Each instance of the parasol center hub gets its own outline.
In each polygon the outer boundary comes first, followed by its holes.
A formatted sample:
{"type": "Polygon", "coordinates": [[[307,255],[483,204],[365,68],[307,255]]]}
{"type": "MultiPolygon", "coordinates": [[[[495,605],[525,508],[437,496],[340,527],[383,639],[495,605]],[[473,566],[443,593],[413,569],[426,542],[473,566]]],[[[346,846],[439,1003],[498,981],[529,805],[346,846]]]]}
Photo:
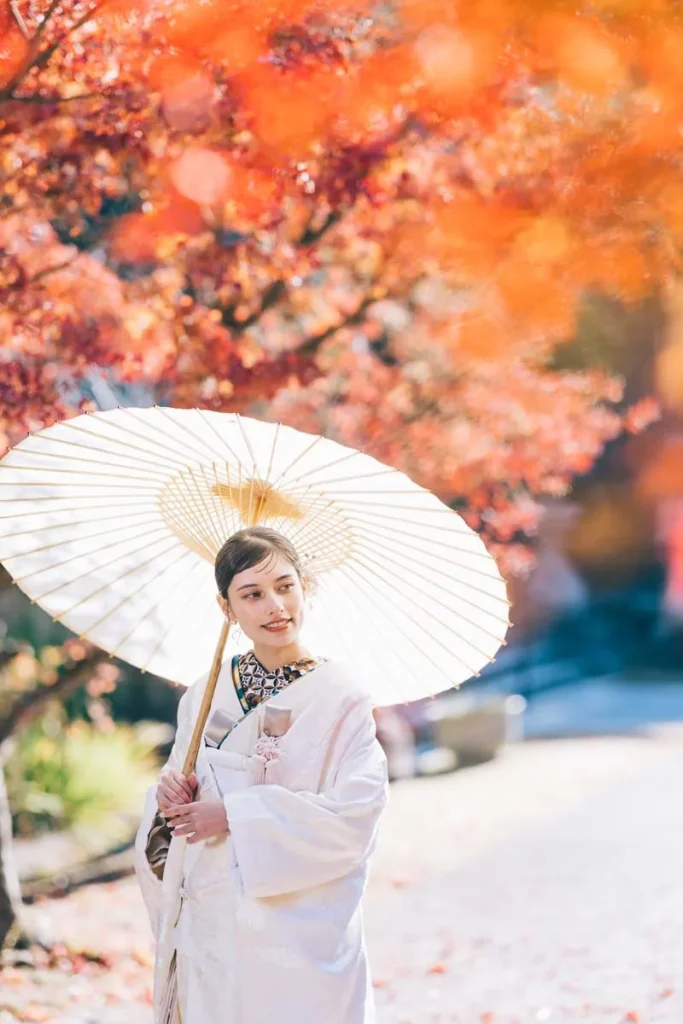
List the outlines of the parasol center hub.
{"type": "Polygon", "coordinates": [[[186,468],[173,475],[159,493],[158,501],[161,515],[169,529],[195,554],[212,564],[226,539],[245,527],[261,525],[277,530],[293,543],[304,565],[317,574],[344,565],[354,549],[352,528],[343,512],[332,498],[318,490],[301,486],[295,493],[257,476],[246,477],[227,464],[211,463],[186,468]]]}

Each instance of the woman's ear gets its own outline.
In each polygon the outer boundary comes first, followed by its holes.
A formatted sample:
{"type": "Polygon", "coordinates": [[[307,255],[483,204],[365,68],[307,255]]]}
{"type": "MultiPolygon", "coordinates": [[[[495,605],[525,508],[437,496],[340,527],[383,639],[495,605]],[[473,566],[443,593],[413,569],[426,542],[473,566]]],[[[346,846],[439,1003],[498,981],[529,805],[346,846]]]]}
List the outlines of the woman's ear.
{"type": "Polygon", "coordinates": [[[304,575],[301,580],[302,584],[302,589],[305,597],[311,597],[316,591],[316,582],[315,578],[309,575],[304,575]]]}
{"type": "Polygon", "coordinates": [[[216,599],[221,611],[225,617],[232,621],[229,609],[229,605],[227,599],[220,594],[216,594],[216,599]]]}

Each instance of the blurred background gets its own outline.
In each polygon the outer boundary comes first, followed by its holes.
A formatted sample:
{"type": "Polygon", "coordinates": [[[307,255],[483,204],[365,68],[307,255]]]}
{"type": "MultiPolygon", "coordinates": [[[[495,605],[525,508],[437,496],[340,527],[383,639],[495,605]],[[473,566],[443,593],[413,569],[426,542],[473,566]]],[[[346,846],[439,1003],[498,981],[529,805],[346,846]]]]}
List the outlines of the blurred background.
{"type": "MultiPolygon", "coordinates": [[[[0,451],[32,431],[81,411],[153,404],[237,411],[321,433],[370,452],[434,491],[479,530],[507,577],[514,624],[495,662],[459,691],[377,712],[378,733],[389,758],[393,796],[368,898],[368,922],[380,1022],[667,1024],[683,1019],[679,877],[683,840],[679,787],[683,714],[683,197],[681,162],[683,17],[675,0],[609,0],[577,5],[529,0],[404,0],[370,5],[362,0],[211,0],[199,6],[180,0],[0,0],[0,451]]],[[[178,687],[103,657],[30,604],[3,569],[0,573],[0,945],[0,1021],[150,1023],[150,938],[131,872],[131,843],[142,798],[172,742],[178,687]]]]}

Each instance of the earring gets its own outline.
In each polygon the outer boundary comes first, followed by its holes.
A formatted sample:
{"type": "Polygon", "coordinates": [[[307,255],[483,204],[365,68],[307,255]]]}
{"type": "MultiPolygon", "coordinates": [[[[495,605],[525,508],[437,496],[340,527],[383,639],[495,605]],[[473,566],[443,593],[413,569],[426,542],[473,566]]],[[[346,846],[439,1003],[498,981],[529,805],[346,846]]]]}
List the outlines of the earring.
{"type": "Polygon", "coordinates": [[[231,620],[231,629],[230,631],[235,642],[239,643],[242,639],[243,635],[241,628],[236,620],[234,621],[231,620]]]}

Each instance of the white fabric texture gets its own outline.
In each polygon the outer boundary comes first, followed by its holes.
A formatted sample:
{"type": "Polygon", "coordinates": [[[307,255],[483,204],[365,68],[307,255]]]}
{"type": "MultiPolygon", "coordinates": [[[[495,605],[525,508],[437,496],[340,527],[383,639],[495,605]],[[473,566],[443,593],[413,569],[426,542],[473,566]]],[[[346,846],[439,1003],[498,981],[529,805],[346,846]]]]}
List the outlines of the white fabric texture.
{"type": "MultiPolygon", "coordinates": [[[[184,838],[173,838],[162,883],[152,874],[144,854],[147,835],[157,807],[153,789],[148,795],[136,844],[136,869],[157,941],[155,980],[156,1020],[172,954],[176,951],[182,1024],[374,1024],[375,1018],[370,976],[363,936],[361,902],[381,813],[388,797],[386,759],[375,735],[371,701],[340,663],[326,662],[293,683],[240,720],[219,749],[202,746],[197,764],[199,799],[223,799],[231,831],[229,836],[189,845],[184,838]],[[291,710],[291,725],[278,744],[277,757],[254,764],[264,710],[268,704],[291,710]]],[[[206,680],[202,679],[188,690],[180,702],[176,740],[166,767],[181,767],[206,680]]],[[[220,673],[212,706],[234,712],[238,703],[227,664],[220,673]]]]}

